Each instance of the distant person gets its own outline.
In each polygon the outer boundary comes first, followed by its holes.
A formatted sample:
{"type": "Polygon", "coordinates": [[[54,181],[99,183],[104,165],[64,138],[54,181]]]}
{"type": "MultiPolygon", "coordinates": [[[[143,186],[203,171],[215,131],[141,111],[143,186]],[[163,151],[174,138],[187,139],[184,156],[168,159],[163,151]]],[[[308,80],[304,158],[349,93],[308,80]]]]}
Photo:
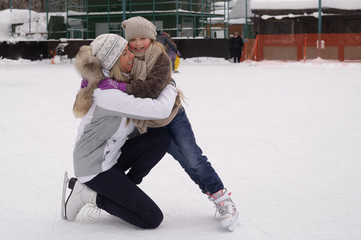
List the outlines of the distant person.
{"type": "Polygon", "coordinates": [[[156,41],[161,43],[165,48],[167,52],[167,53],[170,58],[172,62],[172,69],[174,73],[175,71],[175,61],[177,56],[177,54],[179,58],[181,55],[178,50],[176,45],[172,39],[170,35],[165,32],[163,32],[158,36],[156,37],[156,41]]]}
{"type": "Polygon", "coordinates": [[[54,50],[50,50],[49,57],[49,59],[53,59],[55,56],[54,52],[52,51],[54,50]]]}
{"type": "Polygon", "coordinates": [[[231,44],[231,48],[232,52],[231,56],[233,56],[234,63],[238,62],[239,63],[241,59],[242,52],[244,45],[243,40],[240,35],[239,32],[235,32],[234,37],[232,40],[231,44]]]}

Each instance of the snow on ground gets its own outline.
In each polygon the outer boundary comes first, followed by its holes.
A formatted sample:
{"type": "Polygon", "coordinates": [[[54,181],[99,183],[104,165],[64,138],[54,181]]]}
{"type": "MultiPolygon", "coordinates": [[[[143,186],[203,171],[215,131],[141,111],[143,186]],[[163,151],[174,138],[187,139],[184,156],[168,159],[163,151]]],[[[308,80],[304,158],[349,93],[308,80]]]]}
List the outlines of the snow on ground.
{"type": "Polygon", "coordinates": [[[63,172],[67,169],[72,176],[72,150],[79,121],[72,116],[72,107],[74,98],[81,81],[70,62],[51,65],[50,61],[0,60],[0,159],[1,163],[0,202],[0,227],[2,239],[63,239],[89,240],[94,239],[154,239],[159,240],[180,239],[197,240],[201,239],[304,240],[359,240],[361,235],[361,77],[361,64],[333,62],[318,60],[307,62],[269,62],[233,64],[222,59],[197,58],[182,61],[179,74],[174,75],[178,85],[185,93],[187,100],[186,108],[199,144],[230,191],[240,213],[240,227],[231,233],[223,230],[214,215],[214,207],[191,181],[174,159],[167,155],[148,176],[140,186],[158,203],[165,215],[164,221],[157,230],[140,230],[104,212],[95,224],[81,224],[79,219],[75,222],[68,222],[60,219],[60,202],[63,172]]]}

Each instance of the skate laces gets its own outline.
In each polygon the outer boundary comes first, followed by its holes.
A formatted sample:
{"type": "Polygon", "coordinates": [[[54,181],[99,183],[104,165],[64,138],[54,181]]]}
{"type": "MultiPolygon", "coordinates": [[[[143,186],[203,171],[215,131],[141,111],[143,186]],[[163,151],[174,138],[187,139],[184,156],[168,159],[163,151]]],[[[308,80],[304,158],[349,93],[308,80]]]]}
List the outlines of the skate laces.
{"type": "Polygon", "coordinates": [[[234,216],[236,211],[235,206],[235,205],[231,199],[230,197],[231,193],[227,193],[227,189],[223,189],[225,190],[221,190],[216,193],[211,195],[209,193],[209,199],[215,203],[215,207],[216,209],[215,213],[215,217],[217,216],[217,212],[219,213],[221,217],[227,217],[227,215],[234,216]]]}
{"type": "Polygon", "coordinates": [[[228,200],[225,200],[216,204],[215,207],[216,209],[215,214],[215,218],[217,214],[218,211],[222,218],[223,217],[229,215],[233,216],[235,212],[235,205],[232,201],[231,199],[226,199],[228,200]]]}
{"type": "Polygon", "coordinates": [[[84,224],[92,224],[96,222],[100,216],[101,212],[101,209],[94,204],[93,205],[92,201],[96,195],[95,193],[84,208],[82,212],[82,216],[81,223],[84,224]]]}

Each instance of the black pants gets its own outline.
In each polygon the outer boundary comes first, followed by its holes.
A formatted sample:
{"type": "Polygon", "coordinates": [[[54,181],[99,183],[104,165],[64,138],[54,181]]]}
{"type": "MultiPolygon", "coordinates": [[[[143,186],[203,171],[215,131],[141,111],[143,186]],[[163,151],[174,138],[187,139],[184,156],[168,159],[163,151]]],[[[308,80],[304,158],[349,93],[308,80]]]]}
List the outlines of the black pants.
{"type": "Polygon", "coordinates": [[[239,63],[241,59],[242,55],[242,49],[234,49],[232,55],[233,55],[233,59],[234,63],[239,63]]]}
{"type": "Polygon", "coordinates": [[[155,131],[146,133],[130,139],[126,141],[122,148],[122,153],[117,164],[110,169],[98,175],[90,181],[85,184],[94,191],[98,193],[96,201],[98,207],[113,215],[118,217],[129,223],[142,228],[155,228],[159,226],[163,219],[163,215],[160,209],[152,199],[137,186],[142,180],[159,161],[165,154],[169,146],[170,138],[160,131],[155,131]]]}

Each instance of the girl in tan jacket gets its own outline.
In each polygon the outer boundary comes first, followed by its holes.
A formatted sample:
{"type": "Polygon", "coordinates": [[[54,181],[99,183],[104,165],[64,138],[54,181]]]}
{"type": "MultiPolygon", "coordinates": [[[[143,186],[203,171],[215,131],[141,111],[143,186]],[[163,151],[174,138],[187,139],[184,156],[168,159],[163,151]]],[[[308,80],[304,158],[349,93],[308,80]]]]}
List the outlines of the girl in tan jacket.
{"type": "MultiPolygon", "coordinates": [[[[220,178],[200,148],[197,144],[191,125],[188,119],[184,108],[181,104],[182,95],[179,91],[177,98],[171,114],[167,119],[152,121],[136,121],[136,124],[141,132],[150,131],[165,131],[171,138],[171,143],[168,151],[180,164],[190,177],[200,188],[216,206],[219,213],[222,226],[228,228],[231,232],[238,223],[238,214],[235,203],[230,198],[231,193],[226,190],[220,178]]],[[[123,83],[113,88],[112,79],[107,79],[100,83],[99,87],[103,89],[111,89],[116,88],[139,97],[145,97],[156,98],[162,90],[171,80],[172,64],[162,44],[155,41],[156,37],[156,27],[149,21],[142,17],[133,17],[122,22],[122,26],[125,31],[125,38],[129,41],[128,45],[135,57],[129,83],[123,83]]]]}

